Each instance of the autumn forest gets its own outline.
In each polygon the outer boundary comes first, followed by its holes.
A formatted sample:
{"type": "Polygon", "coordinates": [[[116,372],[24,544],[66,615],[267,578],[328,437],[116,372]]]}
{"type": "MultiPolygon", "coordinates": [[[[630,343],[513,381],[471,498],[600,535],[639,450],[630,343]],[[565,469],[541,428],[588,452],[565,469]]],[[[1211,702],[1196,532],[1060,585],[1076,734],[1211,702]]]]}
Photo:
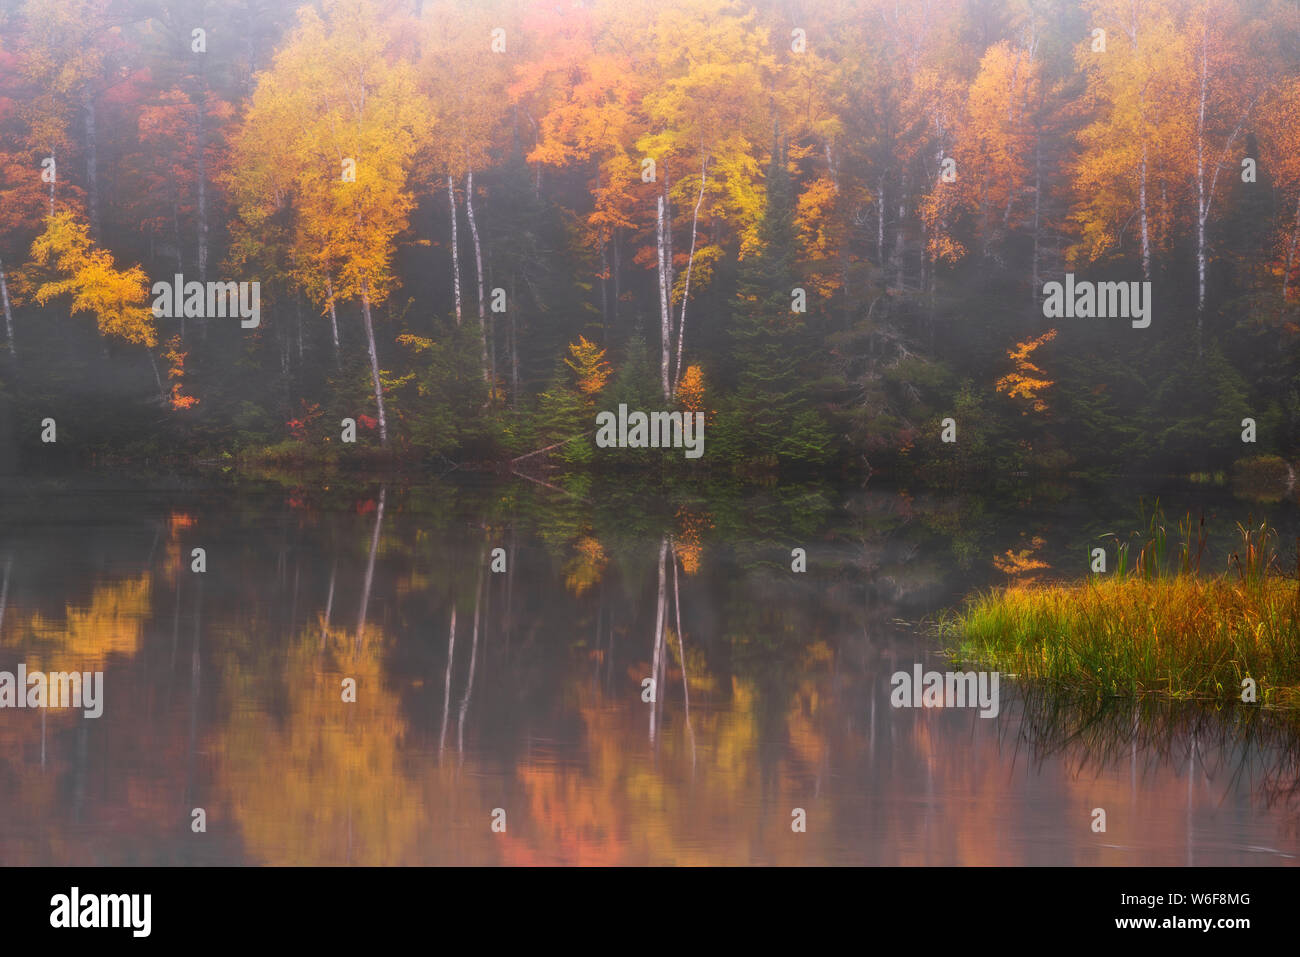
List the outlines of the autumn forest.
{"type": "MultiPolygon", "coordinates": [[[[1300,8],[1278,0],[0,0],[0,865],[779,864],[1248,866],[1300,861],[1300,8]],[[52,702],[73,674],[103,681],[95,709],[52,702]]],[[[156,915],[190,923],[199,900],[234,928],[263,899],[286,932],[423,917],[441,889],[401,876],[419,902],[387,900],[318,922],[320,895],[296,877],[265,893],[194,893],[165,876],[156,915]],[[279,886],[312,894],[301,909],[279,886]]],[[[1053,880],[960,880],[1021,932],[1041,913],[1055,936],[1110,917],[1114,896],[1070,894],[1053,880]]],[[[932,921],[934,885],[913,894],[892,874],[877,917],[932,921]]],[[[465,889],[450,899],[492,901],[492,928],[526,895],[465,889]]],[[[764,899],[825,902],[805,887],[764,899]]]]}
{"type": "Polygon", "coordinates": [[[1227,468],[1244,456],[1287,455],[1300,435],[1300,255],[1300,10],[1283,0],[822,0],[818,2],[329,0],[297,4],[258,0],[6,0],[0,7],[0,447],[11,461],[47,456],[294,463],[377,460],[578,470],[644,467],[754,476],[807,471],[922,475],[1177,472],[1227,468]],[[700,461],[645,450],[608,455],[592,441],[595,413],[620,406],[704,412],[709,441],[700,461]],[[1068,281],[1148,285],[1149,325],[1112,317],[1056,317],[1043,308],[1048,284],[1068,281]],[[230,312],[180,295],[192,283],[231,285],[230,312]],[[59,422],[58,451],[42,449],[40,422],[59,422]],[[176,281],[175,308],[160,309],[157,284],[176,281]],[[1243,446],[1242,419],[1258,432],[1243,446]]]}

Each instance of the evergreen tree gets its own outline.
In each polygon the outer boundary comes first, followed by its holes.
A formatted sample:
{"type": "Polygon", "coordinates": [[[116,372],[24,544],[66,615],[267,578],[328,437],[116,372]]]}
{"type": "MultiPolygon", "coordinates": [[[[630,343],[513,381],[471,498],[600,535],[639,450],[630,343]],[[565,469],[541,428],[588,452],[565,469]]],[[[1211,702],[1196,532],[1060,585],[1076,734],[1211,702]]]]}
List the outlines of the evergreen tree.
{"type": "Polygon", "coordinates": [[[824,419],[809,399],[813,356],[810,345],[819,338],[808,334],[806,313],[793,312],[794,291],[800,284],[797,276],[794,187],[778,142],[768,171],[766,205],[759,227],[759,251],[741,263],[730,328],[735,371],[734,388],[719,415],[716,428],[719,452],[770,464],[791,463],[822,464],[830,454],[832,440],[824,419]]]}

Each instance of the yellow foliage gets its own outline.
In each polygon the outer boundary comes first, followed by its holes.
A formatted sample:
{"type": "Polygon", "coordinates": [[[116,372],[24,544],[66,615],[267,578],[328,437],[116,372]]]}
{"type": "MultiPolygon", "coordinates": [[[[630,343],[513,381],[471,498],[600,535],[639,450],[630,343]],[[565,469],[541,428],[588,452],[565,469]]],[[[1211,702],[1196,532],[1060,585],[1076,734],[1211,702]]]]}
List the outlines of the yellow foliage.
{"type": "Polygon", "coordinates": [[[78,222],[69,211],[48,217],[45,231],[34,241],[32,248],[33,262],[42,267],[53,268],[60,277],[39,284],[34,297],[41,306],[64,293],[72,293],[71,313],[88,312],[95,315],[100,333],[115,336],[131,343],[154,346],[157,340],[153,314],[148,304],[148,281],[143,269],[137,265],[125,270],[116,269],[113,257],[107,250],[96,248],[85,223],[78,222]]]}
{"type": "MultiPolygon", "coordinates": [[[[409,775],[402,749],[407,727],[398,696],[385,690],[382,660],[386,637],[376,626],[366,625],[358,637],[354,629],[327,625],[323,618],[319,623],[304,629],[284,662],[286,696],[284,717],[273,722],[251,707],[236,709],[214,739],[212,749],[219,757],[220,787],[231,807],[249,855],[268,865],[405,865],[424,860],[420,844],[428,838],[429,816],[416,781],[409,775]],[[341,703],[342,679],[356,680],[356,702],[341,703]],[[274,773],[268,773],[267,756],[274,756],[274,773]]],[[[232,666],[229,680],[246,694],[262,679],[232,666]]]]}
{"type": "Polygon", "coordinates": [[[145,573],[138,577],[96,586],[87,605],[81,606],[68,603],[62,623],[35,613],[26,627],[37,646],[51,649],[50,659],[29,653],[26,658],[29,668],[50,667],[66,671],[72,658],[81,670],[102,670],[110,655],[118,654],[132,656],[138,651],[143,631],[143,623],[152,614],[150,574],[145,573]]]}
{"type": "Polygon", "coordinates": [[[267,219],[288,208],[293,215],[289,261],[293,276],[320,302],[361,298],[373,304],[384,302],[394,281],[392,262],[395,237],[405,229],[414,202],[408,183],[417,143],[428,134],[428,112],[418,104],[415,68],[397,55],[399,21],[386,21],[373,0],[329,0],[319,13],[310,6],[300,9],[297,25],[267,71],[260,76],[243,124],[231,143],[236,162],[224,180],[239,213],[233,262],[277,260],[265,241],[267,219]],[[345,160],[353,177],[344,179],[345,160]]]}
{"type": "Polygon", "coordinates": [[[603,389],[612,373],[612,369],[604,359],[605,351],[580,336],[577,342],[569,345],[570,358],[565,359],[566,365],[574,371],[579,390],[590,400],[603,389]]]}

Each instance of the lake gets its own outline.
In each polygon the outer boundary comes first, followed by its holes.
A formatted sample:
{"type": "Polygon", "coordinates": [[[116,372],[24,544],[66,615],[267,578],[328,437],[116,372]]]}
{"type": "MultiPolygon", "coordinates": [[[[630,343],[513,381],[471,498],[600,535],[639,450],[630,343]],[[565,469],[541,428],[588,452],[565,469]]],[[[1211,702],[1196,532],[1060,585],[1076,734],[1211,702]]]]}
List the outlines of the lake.
{"type": "Polygon", "coordinates": [[[555,486],[548,480],[453,474],[416,480],[337,476],[323,482],[103,476],[0,480],[0,670],[103,672],[103,715],[33,707],[0,709],[0,864],[477,864],[1292,865],[1300,854],[1300,734],[1295,723],[1256,708],[1077,700],[1003,676],[995,718],[971,708],[895,709],[889,701],[894,672],[950,668],[928,625],[972,590],[1024,579],[1081,578],[1100,535],[1139,527],[1139,496],[1159,494],[1170,521],[1204,510],[1211,533],[1206,568],[1222,568],[1238,522],[1268,518],[1288,555],[1300,524],[1295,502],[1252,503],[1210,484],[1015,485],[987,491],[720,485],[666,494],[609,482],[555,486]],[[807,571],[791,571],[794,548],[805,550],[807,571]],[[1093,831],[1095,808],[1106,811],[1106,832],[1093,831]]]}

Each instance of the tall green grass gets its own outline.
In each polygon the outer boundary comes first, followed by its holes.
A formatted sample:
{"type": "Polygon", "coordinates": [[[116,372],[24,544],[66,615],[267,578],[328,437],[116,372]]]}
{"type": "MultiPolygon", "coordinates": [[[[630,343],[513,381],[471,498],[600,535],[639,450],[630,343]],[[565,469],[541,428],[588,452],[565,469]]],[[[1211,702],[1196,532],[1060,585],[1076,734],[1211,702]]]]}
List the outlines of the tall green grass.
{"type": "Polygon", "coordinates": [[[961,610],[938,623],[954,657],[1016,675],[1100,695],[1135,697],[1148,695],[1241,701],[1243,678],[1255,679],[1259,703],[1300,708],[1300,595],[1297,580],[1281,571],[1276,532],[1266,524],[1237,526],[1237,544],[1222,572],[1201,574],[1207,539],[1204,518],[1195,523],[1189,514],[1178,526],[1175,554],[1170,554],[1170,537],[1158,503],[1142,530],[1126,538],[1111,534],[1116,550],[1115,570],[1075,584],[1017,584],[972,596],[961,610]]]}

